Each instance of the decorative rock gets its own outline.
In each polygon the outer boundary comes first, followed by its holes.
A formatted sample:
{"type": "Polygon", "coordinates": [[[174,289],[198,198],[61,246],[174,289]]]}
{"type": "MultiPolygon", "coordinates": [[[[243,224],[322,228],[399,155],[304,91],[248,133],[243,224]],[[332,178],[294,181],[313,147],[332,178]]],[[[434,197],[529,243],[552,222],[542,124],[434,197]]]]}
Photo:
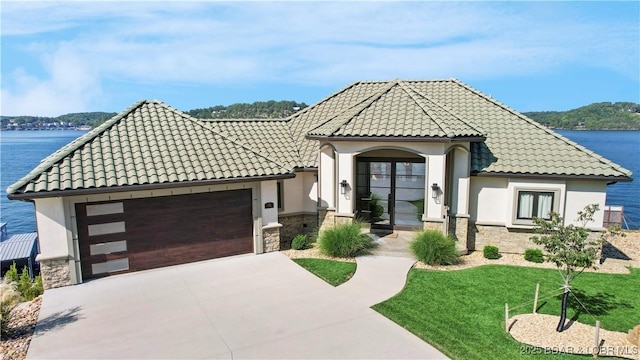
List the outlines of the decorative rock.
{"type": "Polygon", "coordinates": [[[37,322],[42,300],[42,295],[29,302],[24,302],[16,306],[10,313],[7,318],[8,328],[7,336],[0,341],[0,354],[2,354],[2,360],[21,360],[26,358],[29,345],[37,322]]]}

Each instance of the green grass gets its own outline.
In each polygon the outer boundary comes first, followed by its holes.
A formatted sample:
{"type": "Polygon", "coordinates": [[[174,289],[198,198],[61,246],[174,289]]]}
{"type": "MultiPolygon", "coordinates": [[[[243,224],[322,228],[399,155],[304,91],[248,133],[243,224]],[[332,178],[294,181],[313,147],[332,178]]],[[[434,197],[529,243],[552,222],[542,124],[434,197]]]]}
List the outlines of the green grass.
{"type": "MultiPolygon", "coordinates": [[[[561,279],[556,270],[490,265],[466,270],[441,272],[414,269],[409,272],[407,284],[402,292],[395,297],[372,307],[377,311],[433,345],[448,356],[455,359],[508,359],[541,357],[537,355],[521,355],[521,344],[512,339],[504,330],[504,304],[508,303],[513,310],[512,315],[532,312],[532,304],[516,309],[517,305],[533,300],[536,283],[540,283],[540,297],[560,291],[561,279]]],[[[584,273],[573,281],[572,285],[581,302],[585,304],[601,323],[603,329],[626,332],[640,321],[640,297],[637,292],[640,281],[640,269],[633,269],[630,275],[584,273]]],[[[572,301],[568,310],[567,319],[575,318],[579,322],[595,326],[595,320],[583,311],[576,302],[572,301]]],[[[539,302],[539,313],[559,315],[561,303],[559,295],[539,302]]],[[[561,354],[554,358],[586,359],[591,357],[561,354]]]]}
{"type": "Polygon", "coordinates": [[[292,259],[296,263],[333,286],[337,286],[347,281],[352,277],[356,270],[356,263],[322,259],[306,258],[301,259],[292,259]]]}

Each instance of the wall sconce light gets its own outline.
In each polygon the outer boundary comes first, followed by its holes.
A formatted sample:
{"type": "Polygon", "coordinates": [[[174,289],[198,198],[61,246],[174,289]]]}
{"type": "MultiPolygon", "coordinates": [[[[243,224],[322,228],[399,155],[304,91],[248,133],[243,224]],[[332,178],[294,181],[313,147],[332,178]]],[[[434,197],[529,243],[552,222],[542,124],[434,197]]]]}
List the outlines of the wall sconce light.
{"type": "Polygon", "coordinates": [[[433,183],[431,187],[432,191],[432,198],[435,199],[438,197],[438,194],[440,190],[440,188],[437,183],[433,183]]]}
{"type": "Polygon", "coordinates": [[[345,194],[347,193],[348,184],[347,180],[342,180],[340,183],[340,193],[344,195],[345,194]]]}

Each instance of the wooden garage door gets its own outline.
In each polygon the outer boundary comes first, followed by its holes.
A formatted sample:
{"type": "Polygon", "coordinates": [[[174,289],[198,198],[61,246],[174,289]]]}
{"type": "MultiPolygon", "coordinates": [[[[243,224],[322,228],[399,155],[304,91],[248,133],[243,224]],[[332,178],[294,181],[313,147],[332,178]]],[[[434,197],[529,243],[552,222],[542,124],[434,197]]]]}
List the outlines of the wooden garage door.
{"type": "Polygon", "coordinates": [[[228,191],[94,203],[76,204],[76,210],[82,271],[84,279],[98,277],[118,273],[136,271],[252,252],[253,250],[251,194],[250,189],[228,191]]]}

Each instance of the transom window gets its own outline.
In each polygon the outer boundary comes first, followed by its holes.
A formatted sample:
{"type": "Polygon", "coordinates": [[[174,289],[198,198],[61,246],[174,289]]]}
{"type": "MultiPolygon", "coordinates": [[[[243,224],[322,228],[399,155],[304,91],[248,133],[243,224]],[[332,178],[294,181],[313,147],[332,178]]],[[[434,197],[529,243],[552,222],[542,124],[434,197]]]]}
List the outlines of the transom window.
{"type": "Polygon", "coordinates": [[[555,192],[529,191],[518,191],[517,215],[517,219],[530,220],[534,218],[541,218],[547,220],[551,219],[550,212],[554,210],[555,192]]]}

